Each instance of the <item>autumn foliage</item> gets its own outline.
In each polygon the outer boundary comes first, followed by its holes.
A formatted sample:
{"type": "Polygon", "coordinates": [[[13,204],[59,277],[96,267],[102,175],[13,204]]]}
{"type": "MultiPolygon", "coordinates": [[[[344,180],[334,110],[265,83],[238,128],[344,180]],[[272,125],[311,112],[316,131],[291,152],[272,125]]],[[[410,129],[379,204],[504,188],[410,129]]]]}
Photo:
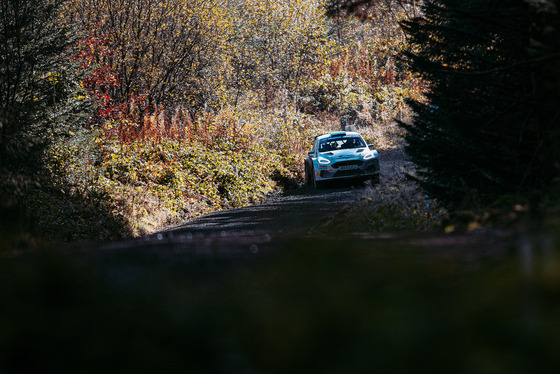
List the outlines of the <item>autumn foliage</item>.
{"type": "MultiPolygon", "coordinates": [[[[41,182],[24,194],[35,197],[25,200],[25,209],[37,216],[35,227],[41,235],[62,239],[108,238],[142,234],[208,211],[252,204],[281,189],[296,186],[302,182],[302,159],[314,134],[338,128],[340,116],[346,116],[361,128],[370,141],[380,146],[390,146],[398,135],[392,119],[396,116],[408,117],[407,98],[422,96],[423,87],[398,56],[407,45],[397,23],[406,14],[394,13],[397,18],[383,22],[362,22],[349,17],[332,18],[326,15],[327,2],[320,0],[273,1],[159,0],[70,0],[56,3],[60,11],[50,20],[52,27],[72,31],[63,52],[70,70],[63,73],[46,72],[50,86],[44,89],[50,96],[55,86],[67,87],[52,111],[61,118],[38,125],[35,137],[42,137],[44,146],[39,152],[41,182]]],[[[366,11],[374,18],[386,10],[374,7],[366,11]]]]}

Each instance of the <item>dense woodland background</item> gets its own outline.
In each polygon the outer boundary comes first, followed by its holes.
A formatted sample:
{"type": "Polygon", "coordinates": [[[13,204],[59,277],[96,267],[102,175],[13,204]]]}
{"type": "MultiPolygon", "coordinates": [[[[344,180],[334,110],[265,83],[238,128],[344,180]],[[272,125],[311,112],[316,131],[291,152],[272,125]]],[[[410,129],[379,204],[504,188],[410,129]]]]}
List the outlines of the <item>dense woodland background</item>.
{"type": "Polygon", "coordinates": [[[423,1],[390,0],[366,1],[307,0],[281,1],[177,0],[167,1],[145,0],[2,0],[0,13],[0,159],[3,245],[30,246],[41,240],[107,239],[140,235],[207,212],[256,203],[280,188],[293,188],[302,182],[302,159],[313,135],[339,128],[340,118],[346,118],[380,149],[404,145],[419,169],[416,177],[426,193],[451,213],[471,209],[475,220],[497,211],[530,211],[540,217],[553,214],[558,201],[560,60],[558,2],[521,0],[423,1]]]}

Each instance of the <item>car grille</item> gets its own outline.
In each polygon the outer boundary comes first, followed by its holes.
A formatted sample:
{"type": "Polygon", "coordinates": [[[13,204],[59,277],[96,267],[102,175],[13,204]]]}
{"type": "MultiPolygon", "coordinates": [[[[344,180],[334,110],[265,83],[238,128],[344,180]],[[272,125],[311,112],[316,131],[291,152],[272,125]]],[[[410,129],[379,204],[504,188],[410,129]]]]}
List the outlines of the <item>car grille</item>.
{"type": "Polygon", "coordinates": [[[360,166],[364,163],[363,162],[362,160],[349,160],[347,161],[341,161],[333,163],[332,166],[334,168],[338,168],[341,166],[352,165],[356,165],[360,166]]]}
{"type": "Polygon", "coordinates": [[[345,177],[363,175],[362,170],[358,169],[354,169],[356,170],[345,170],[337,171],[334,175],[333,177],[345,177]]]}

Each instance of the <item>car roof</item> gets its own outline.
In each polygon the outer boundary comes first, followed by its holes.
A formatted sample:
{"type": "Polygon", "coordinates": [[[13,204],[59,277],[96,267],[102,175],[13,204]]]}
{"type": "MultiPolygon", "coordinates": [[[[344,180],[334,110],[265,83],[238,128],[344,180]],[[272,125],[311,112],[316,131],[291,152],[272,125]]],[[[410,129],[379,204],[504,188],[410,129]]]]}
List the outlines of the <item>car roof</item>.
{"type": "Polygon", "coordinates": [[[357,136],[361,137],[361,135],[359,133],[355,132],[349,132],[342,131],[338,132],[335,132],[327,134],[324,134],[317,137],[319,139],[332,138],[350,136],[357,136]]]}

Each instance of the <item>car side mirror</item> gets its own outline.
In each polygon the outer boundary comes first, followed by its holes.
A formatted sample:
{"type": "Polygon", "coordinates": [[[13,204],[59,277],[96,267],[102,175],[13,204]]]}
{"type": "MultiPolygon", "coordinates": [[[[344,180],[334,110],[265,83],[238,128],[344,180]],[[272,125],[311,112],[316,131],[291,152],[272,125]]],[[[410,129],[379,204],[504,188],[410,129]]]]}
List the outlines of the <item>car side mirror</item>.
{"type": "Polygon", "coordinates": [[[314,154],[314,152],[312,151],[308,151],[307,153],[309,157],[312,157],[314,154]]]}
{"type": "Polygon", "coordinates": [[[375,148],[373,144],[369,144],[367,145],[370,150],[374,150],[375,148]]]}

